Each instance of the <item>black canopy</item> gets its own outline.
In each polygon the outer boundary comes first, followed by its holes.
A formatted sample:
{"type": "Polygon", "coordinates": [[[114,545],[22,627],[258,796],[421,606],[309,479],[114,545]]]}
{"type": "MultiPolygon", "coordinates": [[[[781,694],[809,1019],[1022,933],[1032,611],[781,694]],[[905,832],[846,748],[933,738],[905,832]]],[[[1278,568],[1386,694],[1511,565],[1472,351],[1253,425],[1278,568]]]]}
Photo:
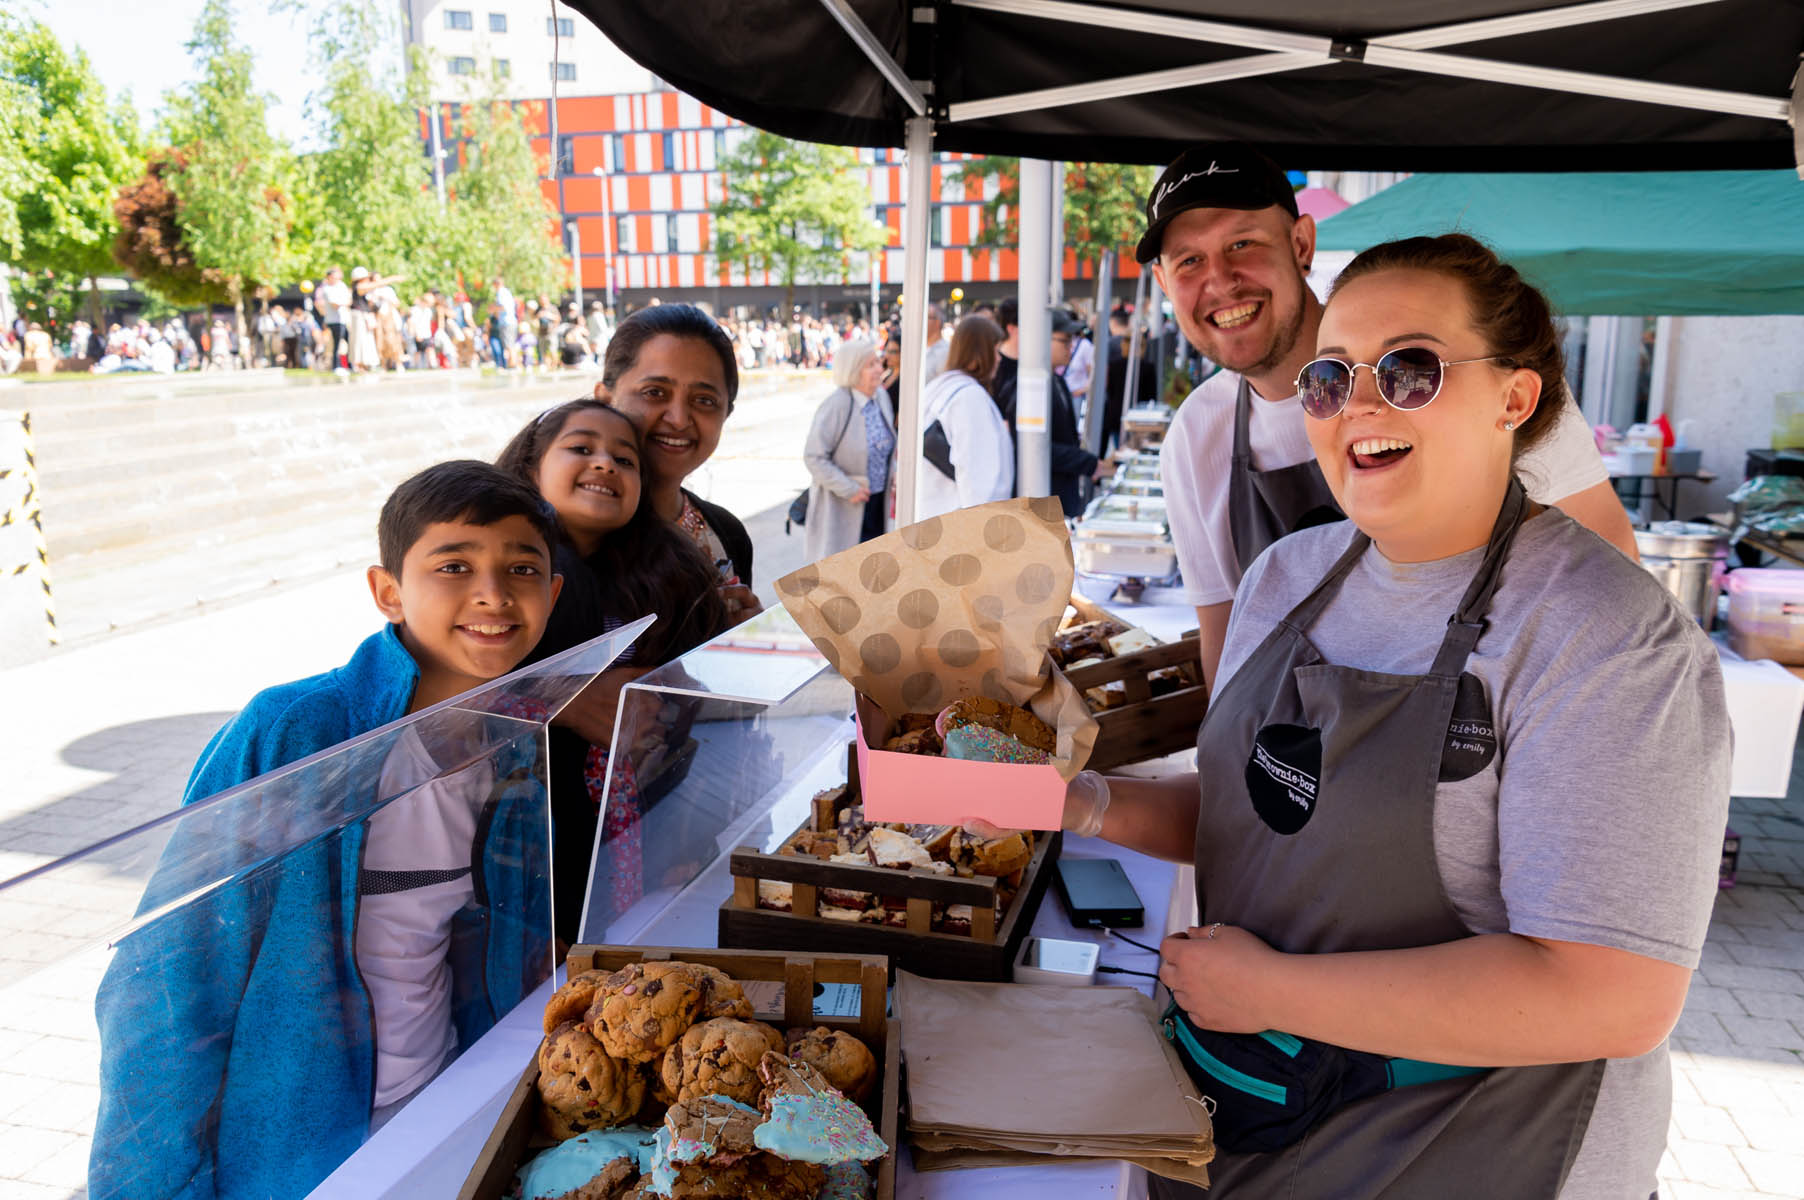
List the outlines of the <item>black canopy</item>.
{"type": "Polygon", "coordinates": [[[1804,0],[1624,0],[1567,6],[1529,0],[1155,0],[1130,6],[1106,0],[572,0],[572,4],[637,61],[675,87],[748,123],[796,138],[849,145],[900,146],[911,105],[854,40],[860,26],[921,90],[939,149],[1070,160],[1166,162],[1199,138],[1235,138],[1258,144],[1287,166],[1315,169],[1424,171],[1717,169],[1797,166],[1799,158],[1787,114],[1804,45],[1804,0]],[[1013,100],[1025,93],[1100,84],[1089,92],[1013,100]]]}

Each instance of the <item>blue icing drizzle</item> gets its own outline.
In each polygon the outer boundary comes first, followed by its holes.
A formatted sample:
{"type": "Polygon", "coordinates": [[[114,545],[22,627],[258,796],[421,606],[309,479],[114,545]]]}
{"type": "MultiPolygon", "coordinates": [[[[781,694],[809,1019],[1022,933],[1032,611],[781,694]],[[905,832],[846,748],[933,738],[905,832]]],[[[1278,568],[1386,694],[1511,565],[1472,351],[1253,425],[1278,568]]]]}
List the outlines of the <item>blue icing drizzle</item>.
{"type": "Polygon", "coordinates": [[[647,1169],[643,1173],[650,1178],[646,1189],[656,1195],[669,1196],[677,1176],[677,1168],[671,1163],[672,1138],[667,1128],[660,1127],[654,1137],[654,1146],[647,1169]]]}
{"type": "Polygon", "coordinates": [[[828,1165],[825,1169],[825,1181],[815,1200],[871,1200],[874,1190],[873,1180],[864,1167],[855,1162],[828,1165]]]}
{"type": "Polygon", "coordinates": [[[759,1148],[789,1160],[825,1164],[877,1159],[889,1151],[860,1108],[836,1093],[805,1095],[786,1093],[770,1097],[770,1116],[754,1130],[754,1142],[759,1148]]]}
{"type": "MultiPolygon", "coordinates": [[[[708,1139],[708,1121],[703,1119],[703,1139],[676,1138],[668,1151],[668,1157],[671,1161],[687,1163],[705,1159],[718,1152],[719,1147],[708,1139]]],[[[707,1099],[755,1117],[759,1116],[759,1110],[722,1095],[710,1095],[707,1099]]]]}
{"type": "Polygon", "coordinates": [[[591,1131],[543,1151],[516,1173],[522,1189],[522,1200],[554,1200],[589,1183],[612,1161],[623,1158],[631,1159],[642,1173],[648,1166],[655,1131],[641,1127],[621,1127],[615,1129],[591,1131]]]}

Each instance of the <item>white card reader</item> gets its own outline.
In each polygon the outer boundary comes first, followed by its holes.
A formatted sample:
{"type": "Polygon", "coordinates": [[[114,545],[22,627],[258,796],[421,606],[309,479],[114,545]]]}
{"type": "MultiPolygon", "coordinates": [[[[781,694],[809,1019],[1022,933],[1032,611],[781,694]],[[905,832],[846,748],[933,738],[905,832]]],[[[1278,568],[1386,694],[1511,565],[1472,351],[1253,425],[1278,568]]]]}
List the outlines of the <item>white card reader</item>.
{"type": "Polygon", "coordinates": [[[1043,985],[1086,986],[1094,984],[1100,955],[1099,946],[1093,942],[1034,937],[1025,939],[1022,952],[1014,966],[1013,977],[1016,983],[1043,985]]]}

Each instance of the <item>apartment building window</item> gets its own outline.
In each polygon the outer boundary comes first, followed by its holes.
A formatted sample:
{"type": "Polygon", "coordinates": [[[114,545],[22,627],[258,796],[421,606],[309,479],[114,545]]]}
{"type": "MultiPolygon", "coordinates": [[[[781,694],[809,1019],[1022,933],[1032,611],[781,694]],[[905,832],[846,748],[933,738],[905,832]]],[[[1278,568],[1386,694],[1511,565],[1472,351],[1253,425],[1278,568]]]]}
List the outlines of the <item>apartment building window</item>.
{"type": "Polygon", "coordinates": [[[626,146],[623,134],[618,133],[610,135],[610,170],[617,172],[626,171],[626,146]]]}
{"type": "Polygon", "coordinates": [[[448,72],[453,75],[474,75],[476,68],[475,58],[469,56],[453,56],[448,61],[448,72]]]}
{"type": "Polygon", "coordinates": [[[574,173],[574,135],[560,135],[558,139],[556,174],[561,175],[570,175],[574,173]]]}
{"type": "Polygon", "coordinates": [[[493,60],[494,77],[502,79],[511,78],[511,60],[503,58],[493,60]]]}
{"type": "Polygon", "coordinates": [[[944,208],[936,205],[931,211],[930,234],[930,248],[940,248],[944,246],[945,213],[944,208]]]}
{"type": "Polygon", "coordinates": [[[445,10],[445,28],[449,30],[469,31],[473,29],[473,13],[468,10],[445,10]]]}
{"type": "Polygon", "coordinates": [[[714,132],[714,147],[717,160],[725,158],[728,152],[727,137],[726,129],[719,129],[714,132]]]}
{"type": "Polygon", "coordinates": [[[663,155],[662,170],[667,171],[672,171],[677,169],[675,158],[675,135],[669,131],[662,134],[662,147],[663,155]]]}
{"type": "Polygon", "coordinates": [[[508,27],[507,14],[492,12],[488,14],[488,28],[490,33],[506,33],[508,27]]]}
{"type": "Polygon", "coordinates": [[[679,217],[677,213],[666,214],[666,230],[667,248],[669,252],[674,253],[679,252],[679,217]]]}
{"type": "Polygon", "coordinates": [[[637,249],[633,235],[634,227],[634,219],[628,215],[617,218],[616,243],[617,252],[624,254],[636,253],[637,249]]]}
{"type": "Polygon", "coordinates": [[[560,61],[549,65],[550,72],[557,81],[573,81],[577,78],[576,63],[560,61]]]}
{"type": "Polygon", "coordinates": [[[573,18],[548,18],[546,19],[547,27],[547,35],[562,38],[572,38],[574,34],[574,23],[573,18]]]}

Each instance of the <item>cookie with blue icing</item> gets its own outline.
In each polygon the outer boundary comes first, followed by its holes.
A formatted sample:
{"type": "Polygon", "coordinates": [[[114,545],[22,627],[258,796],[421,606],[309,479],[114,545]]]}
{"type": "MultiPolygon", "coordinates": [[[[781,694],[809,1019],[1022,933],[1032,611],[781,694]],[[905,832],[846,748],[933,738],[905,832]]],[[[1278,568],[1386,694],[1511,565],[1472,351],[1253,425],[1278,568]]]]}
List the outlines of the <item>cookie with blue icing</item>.
{"type": "Polygon", "coordinates": [[[766,1117],[753,1133],[756,1146],[787,1160],[825,1165],[882,1158],[890,1149],[877,1134],[865,1112],[830,1085],[818,1070],[793,1058],[772,1051],[760,1062],[760,1074],[766,1085],[762,1104],[766,1117]]]}
{"type": "Polygon", "coordinates": [[[875,1188],[874,1181],[864,1166],[856,1162],[832,1164],[824,1168],[825,1180],[815,1200],[872,1200],[875,1188]]]}
{"type": "Polygon", "coordinates": [[[614,1200],[625,1195],[640,1174],[648,1169],[656,1131],[640,1127],[623,1127],[615,1130],[587,1132],[540,1153],[515,1173],[521,1200],[614,1200]]]}

